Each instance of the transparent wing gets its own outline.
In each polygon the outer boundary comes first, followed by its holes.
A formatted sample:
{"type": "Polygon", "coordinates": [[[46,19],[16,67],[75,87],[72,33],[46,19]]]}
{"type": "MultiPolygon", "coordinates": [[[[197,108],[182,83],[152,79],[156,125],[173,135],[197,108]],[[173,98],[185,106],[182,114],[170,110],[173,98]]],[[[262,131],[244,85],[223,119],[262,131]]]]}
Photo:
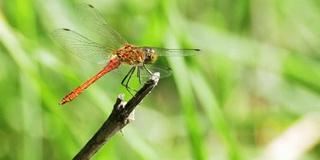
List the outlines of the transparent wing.
{"type": "Polygon", "coordinates": [[[101,64],[106,62],[109,60],[110,56],[109,56],[113,49],[104,46],[96,43],[90,40],[76,32],[72,31],[73,30],[67,29],[62,28],[60,29],[54,30],[52,33],[53,38],[58,42],[68,51],[90,62],[97,63],[101,64]]]}
{"type": "MultiPolygon", "coordinates": [[[[167,67],[160,65],[152,64],[150,65],[145,65],[147,69],[151,71],[152,73],[159,72],[160,74],[160,78],[164,78],[170,76],[172,74],[172,70],[168,67],[167,67]]],[[[113,71],[124,75],[128,74],[129,70],[134,66],[123,64],[113,71]]],[[[141,78],[147,78],[151,76],[149,72],[144,69],[144,68],[140,66],[140,74],[141,78]]],[[[137,70],[136,70],[134,74],[133,73],[134,77],[138,77],[137,70]]]]}
{"type": "MultiPolygon", "coordinates": [[[[159,72],[160,74],[160,78],[164,78],[169,77],[172,73],[172,72],[171,68],[165,66],[154,64],[150,65],[145,65],[147,69],[151,71],[152,73],[159,72]]],[[[150,75],[146,70],[145,72],[144,68],[141,74],[142,77],[150,77],[150,75]]]]}
{"type": "Polygon", "coordinates": [[[200,49],[168,49],[164,48],[150,47],[153,48],[155,50],[158,56],[189,56],[196,55],[202,53],[200,49]]]}
{"type": "Polygon", "coordinates": [[[118,47],[114,49],[116,49],[120,48],[122,46],[127,43],[126,39],[110,26],[105,20],[102,16],[100,12],[95,9],[92,5],[81,3],[76,6],[76,10],[79,17],[81,21],[87,28],[96,33],[106,38],[115,46],[111,46],[113,47],[118,47]]]}

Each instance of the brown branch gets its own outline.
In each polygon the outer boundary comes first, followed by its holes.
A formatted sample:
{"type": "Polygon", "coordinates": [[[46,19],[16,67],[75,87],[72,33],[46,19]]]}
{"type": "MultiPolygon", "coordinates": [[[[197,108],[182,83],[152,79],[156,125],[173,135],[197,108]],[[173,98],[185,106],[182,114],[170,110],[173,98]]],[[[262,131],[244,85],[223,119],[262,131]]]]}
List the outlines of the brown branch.
{"type": "Polygon", "coordinates": [[[110,140],[113,135],[120,130],[129,123],[134,120],[134,109],[151,90],[157,85],[160,75],[159,73],[154,73],[147,82],[127,103],[123,102],[124,96],[125,95],[121,94],[117,97],[116,103],[114,105],[112,112],[108,118],[101,127],[95,134],[79,152],[73,159],[76,160],[88,160],[92,158],[96,153],[106,142],[110,140]]]}

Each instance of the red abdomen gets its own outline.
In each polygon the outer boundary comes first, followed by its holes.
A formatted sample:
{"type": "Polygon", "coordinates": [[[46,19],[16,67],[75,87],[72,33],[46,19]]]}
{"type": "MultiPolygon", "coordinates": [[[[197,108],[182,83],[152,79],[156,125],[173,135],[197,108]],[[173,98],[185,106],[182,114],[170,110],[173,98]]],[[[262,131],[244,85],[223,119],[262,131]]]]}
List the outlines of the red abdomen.
{"type": "Polygon", "coordinates": [[[87,88],[96,81],[104,75],[109,72],[117,68],[120,64],[119,60],[118,58],[114,58],[109,61],[109,62],[101,71],[91,78],[81,85],[75,89],[70,93],[63,98],[60,102],[59,104],[62,105],[70,101],[71,101],[79,95],[87,88]]]}

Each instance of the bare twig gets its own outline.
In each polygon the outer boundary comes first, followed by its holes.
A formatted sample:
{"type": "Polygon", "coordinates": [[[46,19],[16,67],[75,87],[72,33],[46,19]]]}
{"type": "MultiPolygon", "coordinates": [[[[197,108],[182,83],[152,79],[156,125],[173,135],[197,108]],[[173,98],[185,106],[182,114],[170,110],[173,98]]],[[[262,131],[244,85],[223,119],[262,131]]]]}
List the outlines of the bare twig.
{"type": "Polygon", "coordinates": [[[109,140],[110,140],[113,135],[120,130],[134,119],[133,112],[135,108],[142,100],[147,94],[151,92],[152,89],[156,86],[159,79],[160,75],[159,73],[154,73],[149,79],[145,85],[135,94],[135,96],[126,103],[122,102],[124,98],[124,94],[120,94],[117,98],[116,102],[114,105],[112,112],[108,118],[101,127],[95,134],[79,152],[73,159],[76,160],[87,160],[91,159],[100,148],[109,140]]]}

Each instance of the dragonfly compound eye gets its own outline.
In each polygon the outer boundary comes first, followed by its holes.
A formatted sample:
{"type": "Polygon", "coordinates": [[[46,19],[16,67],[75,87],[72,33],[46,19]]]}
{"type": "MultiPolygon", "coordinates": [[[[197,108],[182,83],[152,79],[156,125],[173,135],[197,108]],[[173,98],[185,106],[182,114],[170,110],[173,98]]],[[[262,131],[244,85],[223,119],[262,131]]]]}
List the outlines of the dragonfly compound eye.
{"type": "Polygon", "coordinates": [[[155,50],[149,47],[144,47],[143,50],[145,54],[145,58],[144,63],[146,64],[150,64],[154,63],[157,59],[157,54],[155,50]]]}

